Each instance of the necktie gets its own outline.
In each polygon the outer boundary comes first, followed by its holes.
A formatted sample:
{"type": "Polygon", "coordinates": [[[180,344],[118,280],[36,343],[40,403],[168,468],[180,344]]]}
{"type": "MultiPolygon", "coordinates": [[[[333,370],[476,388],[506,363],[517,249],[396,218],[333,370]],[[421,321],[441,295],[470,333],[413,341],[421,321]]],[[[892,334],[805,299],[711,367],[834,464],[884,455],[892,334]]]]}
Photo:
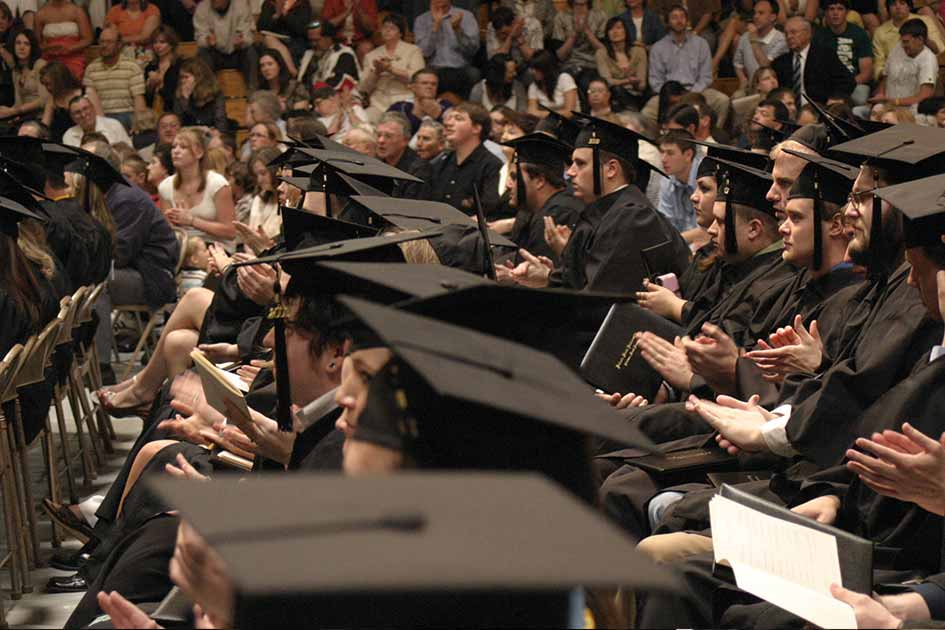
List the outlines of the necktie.
{"type": "Polygon", "coordinates": [[[800,53],[795,53],[793,60],[793,89],[798,99],[800,98],[802,83],[802,70],[800,53]]]}

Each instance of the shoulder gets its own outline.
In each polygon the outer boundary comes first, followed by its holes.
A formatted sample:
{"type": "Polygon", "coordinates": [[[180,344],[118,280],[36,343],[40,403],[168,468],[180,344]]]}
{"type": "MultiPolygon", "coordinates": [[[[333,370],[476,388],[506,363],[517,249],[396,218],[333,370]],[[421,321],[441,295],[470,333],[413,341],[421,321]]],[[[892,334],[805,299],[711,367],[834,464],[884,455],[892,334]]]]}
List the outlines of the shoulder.
{"type": "Polygon", "coordinates": [[[150,2],[144,12],[145,17],[157,16],[161,16],[161,12],[157,5],[152,2],[150,2]]]}
{"type": "Polygon", "coordinates": [[[576,89],[577,86],[574,77],[570,74],[566,72],[562,72],[559,76],[556,85],[562,89],[567,90],[576,89]]]}
{"type": "Polygon", "coordinates": [[[96,119],[96,126],[106,128],[112,130],[116,130],[120,128],[124,132],[124,126],[118,121],[112,118],[105,116],[97,116],[96,119]]]}
{"type": "Polygon", "coordinates": [[[173,188],[174,176],[168,176],[159,183],[158,187],[158,191],[161,197],[166,199],[171,200],[172,196],[173,188]]]}
{"type": "Polygon", "coordinates": [[[206,186],[207,190],[214,194],[222,188],[228,186],[228,182],[224,176],[212,170],[209,170],[206,175],[206,186]]]}
{"type": "Polygon", "coordinates": [[[127,15],[126,10],[119,4],[114,6],[109,9],[106,15],[106,19],[110,21],[118,20],[127,15]]]}

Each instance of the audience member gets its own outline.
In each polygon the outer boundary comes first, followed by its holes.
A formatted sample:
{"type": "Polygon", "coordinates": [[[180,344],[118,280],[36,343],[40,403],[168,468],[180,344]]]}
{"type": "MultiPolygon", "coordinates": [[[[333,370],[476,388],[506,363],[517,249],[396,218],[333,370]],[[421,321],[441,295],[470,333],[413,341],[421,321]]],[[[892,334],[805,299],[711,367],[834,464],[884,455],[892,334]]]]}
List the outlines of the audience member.
{"type": "Polygon", "coordinates": [[[329,87],[320,87],[313,92],[312,102],[321,122],[325,127],[329,136],[346,133],[350,129],[367,121],[367,115],[361,106],[353,102],[350,97],[350,92],[339,94],[329,87]]]}
{"type": "Polygon", "coordinates": [[[149,106],[153,105],[154,97],[160,94],[164,109],[170,109],[173,105],[178,84],[181,61],[177,55],[178,37],[170,27],[164,25],[155,30],[151,42],[154,57],[144,69],[146,81],[146,99],[149,106]]]}
{"type": "Polygon", "coordinates": [[[188,235],[195,235],[210,241],[220,242],[230,248],[236,231],[232,224],[234,217],[234,204],[231,192],[224,176],[209,169],[206,154],[206,143],[203,132],[191,127],[184,127],[176,136],[171,152],[172,160],[176,173],[161,182],[158,188],[161,208],[170,223],[184,229],[188,235]]]}
{"type": "Polygon", "coordinates": [[[427,119],[422,122],[415,135],[416,143],[416,150],[419,157],[432,165],[441,158],[446,147],[444,126],[440,123],[431,119],[427,119]]]}
{"type": "Polygon", "coordinates": [[[259,53],[259,65],[257,83],[260,90],[269,90],[278,96],[283,110],[288,110],[308,106],[309,95],[307,89],[301,84],[290,77],[290,72],[279,52],[275,50],[266,48],[259,53]]]}
{"type": "Polygon", "coordinates": [[[433,162],[433,170],[431,180],[431,199],[449,204],[469,215],[475,215],[473,187],[479,188],[483,210],[487,217],[496,210],[499,204],[498,179],[502,161],[493,155],[482,144],[488,139],[491,120],[488,113],[481,105],[465,102],[451,109],[445,120],[445,137],[452,151],[445,159],[433,162]]]}
{"type": "Polygon", "coordinates": [[[181,66],[177,91],[171,108],[184,126],[204,126],[223,129],[228,128],[224,97],[217,81],[216,76],[201,57],[186,60],[181,66]]]}
{"type": "Polygon", "coordinates": [[[176,172],[171,159],[171,147],[162,145],[155,149],[152,157],[148,163],[147,172],[147,186],[146,190],[153,191],[149,193],[153,202],[158,205],[161,196],[157,193],[160,183],[176,172]]]}
{"type": "Polygon", "coordinates": [[[776,0],[755,0],[752,21],[747,25],[745,34],[741,35],[735,50],[732,61],[741,88],[750,91],[749,80],[754,80],[755,75],[761,68],[770,66],[773,60],[788,51],[787,41],[784,34],[776,28],[780,6],[776,0]]]}
{"type": "Polygon", "coordinates": [[[553,30],[553,23],[555,14],[557,9],[553,0],[500,0],[500,5],[512,9],[516,16],[522,16],[528,18],[533,18],[537,20],[542,29],[543,37],[549,38],[553,30]]]}
{"type": "Polygon", "coordinates": [[[812,26],[805,18],[793,17],[788,20],[785,26],[785,32],[789,51],[776,58],[771,64],[778,76],[779,86],[793,90],[797,104],[802,104],[802,94],[819,103],[825,103],[828,97],[835,95],[849,96],[855,87],[853,76],[842,63],[833,48],[812,40],[812,26]]]}
{"type": "Polygon", "coordinates": [[[105,17],[105,28],[111,27],[117,29],[122,45],[143,47],[151,41],[153,35],[161,24],[161,14],[159,8],[147,0],[123,0],[111,7],[105,17]]]}
{"type": "Polygon", "coordinates": [[[916,116],[912,109],[905,107],[894,107],[885,112],[880,119],[880,122],[891,125],[902,124],[916,124],[916,116]]]}
{"type": "Polygon", "coordinates": [[[44,59],[48,62],[60,62],[66,66],[77,80],[81,81],[84,74],[86,64],[85,49],[93,43],[93,31],[87,15],[84,10],[70,0],[49,0],[36,14],[34,30],[38,35],[44,59]]]}
{"type": "Polygon", "coordinates": [[[534,81],[528,88],[528,113],[543,118],[548,116],[548,111],[540,106],[550,109],[565,117],[570,117],[570,113],[578,108],[578,85],[574,78],[569,72],[560,70],[557,57],[549,51],[543,50],[536,54],[532,61],[532,70],[534,81]]]}
{"type": "Polygon", "coordinates": [[[300,79],[297,64],[308,47],[307,29],[312,17],[310,2],[298,0],[264,0],[256,25],[266,48],[278,52],[290,75],[300,79]]]}
{"type": "Polygon", "coordinates": [[[132,129],[134,113],[146,109],[144,76],[141,68],[135,61],[121,57],[121,36],[115,28],[108,27],[102,31],[99,38],[101,56],[90,63],[85,72],[83,84],[87,90],[94,90],[100,101],[104,115],[115,119],[122,123],[128,131],[132,129]]]}
{"type": "Polygon", "coordinates": [[[377,138],[371,127],[364,125],[357,125],[341,135],[340,140],[343,145],[365,155],[373,158],[376,157],[377,143],[377,138]]]}
{"type": "Polygon", "coordinates": [[[871,103],[886,102],[895,107],[908,107],[915,114],[919,103],[932,96],[938,75],[938,64],[936,56],[926,46],[928,35],[925,23],[916,17],[905,22],[900,29],[900,44],[896,46],[888,56],[879,85],[874,96],[869,99],[871,103]]]}
{"type": "Polygon", "coordinates": [[[249,171],[255,178],[255,194],[252,199],[248,221],[237,223],[236,228],[241,240],[257,254],[272,244],[279,235],[282,228],[282,220],[279,208],[277,188],[277,168],[268,165],[282,153],[276,146],[269,146],[255,151],[248,165],[249,171]]]}
{"type": "Polygon", "coordinates": [[[605,24],[608,16],[602,11],[591,7],[593,0],[568,0],[568,4],[571,8],[571,12],[559,11],[555,17],[552,38],[561,43],[555,53],[563,68],[573,75],[581,85],[586,84],[587,79],[597,72],[596,51],[603,46],[601,41],[605,35],[605,24]]]}
{"type": "Polygon", "coordinates": [[[627,9],[618,16],[624,21],[627,34],[627,40],[633,45],[642,45],[647,49],[665,36],[665,28],[659,15],[647,7],[646,0],[625,0],[627,9]]]}
{"type": "Polygon", "coordinates": [[[156,135],[153,144],[147,145],[137,150],[139,154],[146,162],[150,160],[158,146],[165,146],[169,148],[173,142],[174,138],[182,126],[179,116],[172,111],[164,111],[157,120],[155,125],[156,135]]]}
{"type": "Polygon", "coordinates": [[[441,100],[436,99],[439,81],[437,72],[430,68],[425,68],[415,72],[409,86],[413,94],[410,99],[392,104],[388,111],[396,111],[404,114],[411,123],[415,133],[418,129],[422,120],[429,118],[438,122],[443,122],[443,117],[446,111],[451,107],[451,103],[445,99],[441,100]]]}
{"type": "Polygon", "coordinates": [[[691,143],[692,137],[687,131],[677,130],[670,130],[660,138],[659,145],[663,170],[668,176],[660,185],[658,210],[680,233],[687,242],[692,242],[700,229],[696,224],[694,211],[690,199],[695,189],[698,170],[704,155],[691,143]]]}
{"type": "MultiPolygon", "coordinates": [[[[714,29],[714,16],[721,13],[723,6],[720,0],[700,0],[695,2],[691,1],[686,3],[687,17],[692,28],[692,33],[699,36],[705,40],[712,51],[716,50],[717,37],[714,29]]],[[[661,16],[666,16],[667,26],[669,26],[669,15],[678,3],[674,0],[653,0],[652,9],[661,16]]]]}
{"type": "Polygon", "coordinates": [[[430,10],[417,17],[414,24],[414,32],[417,44],[425,57],[427,67],[436,71],[441,89],[445,91],[455,92],[462,98],[468,97],[470,89],[482,76],[472,61],[474,56],[480,45],[478,19],[469,11],[453,6],[452,0],[430,0],[430,10]]]}
{"type": "Polygon", "coordinates": [[[618,97],[621,105],[637,108],[643,106],[642,97],[646,89],[647,73],[647,55],[644,47],[635,45],[628,37],[625,21],[618,17],[608,19],[606,24],[604,46],[596,51],[597,69],[600,76],[618,97]]]}
{"type": "Polygon", "coordinates": [[[528,99],[525,86],[517,78],[517,66],[515,61],[505,53],[499,53],[488,60],[484,72],[484,78],[473,87],[470,93],[469,100],[480,104],[490,112],[494,107],[502,106],[517,111],[525,111],[528,106],[528,99]]]}
{"type": "Polygon", "coordinates": [[[4,3],[0,3],[0,107],[10,107],[14,105],[13,68],[15,64],[13,48],[13,39],[15,35],[14,16],[9,6],[4,3]]]}
{"type": "Polygon", "coordinates": [[[248,223],[250,219],[250,213],[254,197],[255,181],[253,174],[245,163],[238,161],[233,161],[228,165],[225,175],[235,201],[235,222],[248,223]]]}
{"type": "Polygon", "coordinates": [[[50,139],[48,127],[38,120],[27,120],[21,124],[17,132],[18,138],[23,136],[46,140],[50,139]]]}
{"type": "Polygon", "coordinates": [[[286,137],[298,139],[304,142],[310,142],[317,139],[317,136],[327,136],[327,130],[323,124],[315,117],[314,112],[299,112],[301,113],[290,117],[286,122],[286,137]]]}
{"type": "Polygon", "coordinates": [[[499,54],[507,55],[515,64],[519,71],[516,76],[524,79],[528,63],[536,52],[544,48],[542,26],[536,18],[515,13],[510,7],[500,6],[493,11],[486,29],[486,56],[490,59],[499,54]]]}
{"type": "Polygon", "coordinates": [[[945,50],[945,40],[940,30],[938,21],[934,16],[926,15],[918,15],[913,12],[913,0],[886,0],[886,4],[889,18],[873,32],[872,43],[874,57],[873,68],[875,80],[880,80],[888,56],[899,43],[900,39],[899,29],[907,20],[915,18],[921,19],[926,25],[928,34],[926,45],[936,55],[945,50]]]}
{"type": "Polygon", "coordinates": [[[248,138],[248,143],[252,156],[265,148],[277,148],[281,140],[281,131],[275,123],[269,122],[261,122],[253,125],[249,131],[248,138]]]}
{"type": "Polygon", "coordinates": [[[382,45],[368,53],[364,58],[362,74],[358,89],[362,97],[369,98],[370,103],[366,110],[368,119],[375,123],[393,104],[411,98],[410,84],[415,73],[423,69],[424,65],[423,55],[419,47],[403,40],[407,28],[405,19],[401,15],[390,13],[382,19],[380,31],[382,45]]]}
{"type": "Polygon", "coordinates": [[[790,115],[790,120],[795,120],[798,112],[798,98],[792,88],[780,85],[780,78],[778,78],[779,86],[768,93],[768,98],[780,101],[787,109],[790,115]]]}
{"type": "Polygon", "coordinates": [[[825,44],[831,47],[853,78],[856,85],[850,96],[854,105],[864,105],[870,93],[870,85],[873,79],[873,53],[870,38],[862,28],[848,21],[849,0],[826,0],[824,23],[826,27],[818,32],[818,38],[825,44]]]}
{"type": "Polygon", "coordinates": [[[181,276],[178,294],[180,298],[191,289],[203,286],[208,274],[210,255],[205,241],[198,237],[192,236],[185,239],[183,256],[184,260],[181,270],[181,276]]]}
{"type": "Polygon", "coordinates": [[[74,126],[70,128],[63,134],[62,143],[77,147],[81,146],[83,137],[88,133],[97,132],[103,134],[110,144],[125,142],[131,145],[131,140],[123,125],[115,119],[96,115],[94,106],[87,96],[75,96],[69,105],[69,110],[74,126]]]}
{"type": "Polygon", "coordinates": [[[196,41],[198,45],[198,55],[214,72],[221,69],[237,69],[242,72],[250,92],[256,91],[258,58],[253,44],[254,28],[248,0],[211,0],[198,3],[193,19],[196,41]]]}
{"type": "MultiPolygon", "coordinates": [[[[311,76],[311,85],[314,89],[320,84],[325,84],[337,91],[350,91],[356,89],[359,82],[361,70],[357,57],[352,48],[339,41],[337,31],[331,23],[323,23],[318,29],[318,48],[324,53],[320,56],[315,72],[311,76]]],[[[310,38],[316,29],[309,29],[310,38]]]]}
{"type": "Polygon", "coordinates": [[[595,117],[604,119],[613,122],[617,121],[616,116],[612,109],[612,93],[605,80],[600,78],[590,80],[587,90],[587,100],[590,114],[595,117]]]}
{"type": "Polygon", "coordinates": [[[367,53],[373,49],[371,37],[378,27],[377,20],[378,13],[376,0],[325,0],[321,15],[323,23],[331,23],[338,32],[341,40],[354,48],[359,60],[363,60],[367,53]]]}
{"type": "Polygon", "coordinates": [[[409,121],[399,112],[386,112],[380,119],[377,125],[377,157],[392,166],[419,178],[422,182],[412,182],[397,180],[391,193],[392,197],[407,199],[427,199],[430,195],[432,172],[429,162],[421,158],[408,145],[413,132],[409,121]]]}
{"type": "Polygon", "coordinates": [[[46,66],[46,61],[40,58],[40,51],[38,42],[33,32],[29,30],[21,30],[13,32],[11,52],[13,57],[12,70],[13,100],[10,106],[0,106],[0,118],[16,117],[30,117],[43,108],[45,104],[49,99],[49,94],[40,79],[42,69],[46,66]]]}
{"type": "Polygon", "coordinates": [[[37,10],[37,3],[32,0],[11,0],[7,2],[4,2],[9,10],[9,14],[8,18],[12,25],[15,21],[21,23],[24,28],[33,31],[35,30],[35,17],[37,10]]]}

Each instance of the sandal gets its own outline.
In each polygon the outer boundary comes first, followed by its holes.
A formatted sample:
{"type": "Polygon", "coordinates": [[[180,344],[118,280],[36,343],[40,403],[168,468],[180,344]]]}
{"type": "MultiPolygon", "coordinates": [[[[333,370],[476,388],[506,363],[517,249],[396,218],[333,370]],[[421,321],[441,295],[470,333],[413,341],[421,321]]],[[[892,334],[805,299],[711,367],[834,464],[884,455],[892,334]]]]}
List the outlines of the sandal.
{"type": "Polygon", "coordinates": [[[149,415],[154,402],[153,400],[139,403],[135,405],[124,407],[115,406],[112,402],[112,398],[118,393],[114,392],[104,392],[100,390],[95,393],[100,405],[108,414],[114,418],[119,418],[136,417],[145,418],[149,415]]]}

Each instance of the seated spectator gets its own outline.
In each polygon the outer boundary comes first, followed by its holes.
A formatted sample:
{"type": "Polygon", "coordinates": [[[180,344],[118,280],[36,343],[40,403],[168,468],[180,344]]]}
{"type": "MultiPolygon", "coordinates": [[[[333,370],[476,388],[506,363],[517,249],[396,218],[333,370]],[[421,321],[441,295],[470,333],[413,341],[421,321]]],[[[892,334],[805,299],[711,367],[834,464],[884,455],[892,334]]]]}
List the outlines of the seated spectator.
{"type": "MultiPolygon", "coordinates": [[[[149,108],[143,111],[136,113],[134,120],[134,132],[131,137],[132,141],[131,146],[138,154],[142,150],[148,147],[152,147],[156,143],[158,138],[157,127],[157,117],[155,112],[149,108]]],[[[141,156],[145,159],[150,156],[141,156]]]]}
{"type": "Polygon", "coordinates": [[[208,248],[204,240],[196,236],[192,236],[187,238],[184,244],[184,260],[181,270],[181,276],[178,294],[181,298],[189,289],[202,287],[208,274],[210,256],[208,248]]]}
{"type": "Polygon", "coordinates": [[[3,3],[7,6],[8,19],[11,27],[18,21],[26,30],[34,31],[35,27],[35,17],[37,9],[37,3],[33,0],[7,0],[3,3]]]}
{"type": "Polygon", "coordinates": [[[783,104],[775,100],[764,100],[757,106],[747,128],[747,142],[738,143],[741,147],[768,153],[781,139],[779,132],[785,127],[781,121],[786,119],[787,111],[783,104]]]}
{"type": "Polygon", "coordinates": [[[578,86],[573,76],[568,72],[559,70],[558,60],[553,53],[546,51],[540,51],[532,60],[532,69],[534,81],[528,88],[528,113],[541,118],[548,116],[548,111],[542,109],[539,105],[546,107],[566,117],[570,117],[570,112],[578,109],[578,86]]]}
{"type": "Polygon", "coordinates": [[[258,246],[266,242],[273,242],[280,234],[282,227],[282,221],[279,209],[276,174],[277,168],[268,165],[282,153],[275,145],[255,151],[248,166],[250,173],[254,176],[256,193],[252,199],[248,220],[237,225],[237,230],[245,244],[257,253],[266,248],[258,246]],[[244,237],[246,231],[250,232],[244,237]]]}
{"type": "Polygon", "coordinates": [[[555,16],[552,38],[561,43],[556,52],[557,58],[565,69],[583,85],[587,82],[582,75],[588,76],[597,72],[596,51],[603,47],[602,40],[605,36],[605,25],[607,18],[603,11],[592,7],[593,0],[568,0],[571,11],[560,11],[555,16]]]}
{"type": "MultiPolygon", "coordinates": [[[[689,31],[689,13],[685,7],[677,4],[673,6],[668,15],[668,23],[670,31],[666,36],[651,47],[648,66],[648,80],[650,89],[658,93],[667,82],[676,81],[688,91],[703,93],[708,103],[717,114],[719,127],[724,125],[728,115],[729,100],[727,96],[710,87],[712,83],[712,62],[709,47],[705,40],[689,31]]],[[[642,112],[653,120],[658,121],[661,110],[659,97],[652,97],[642,112]]]]}
{"type": "Polygon", "coordinates": [[[417,155],[422,159],[432,164],[442,156],[445,149],[445,131],[442,124],[433,120],[424,120],[415,135],[416,147],[417,155]]]}
{"type": "Polygon", "coordinates": [[[428,118],[441,123],[445,113],[452,105],[448,100],[436,100],[439,80],[435,69],[425,68],[416,72],[413,76],[409,86],[414,95],[406,100],[395,103],[387,110],[403,113],[411,123],[415,133],[418,129],[422,120],[428,118]]]}
{"type": "Polygon", "coordinates": [[[50,139],[48,128],[39,120],[27,120],[21,124],[17,131],[17,136],[19,137],[23,136],[46,140],[50,139]]]}
{"type": "Polygon", "coordinates": [[[176,174],[162,181],[158,188],[160,197],[160,207],[171,224],[182,228],[190,235],[196,235],[206,240],[220,242],[231,248],[236,231],[233,225],[234,205],[231,191],[224,176],[209,169],[206,156],[206,141],[202,132],[193,128],[185,127],[178,133],[173,145],[171,155],[176,174]]]}
{"type": "Polygon", "coordinates": [[[490,131],[490,138],[493,142],[500,143],[504,134],[508,121],[506,117],[507,113],[514,113],[514,111],[504,106],[497,106],[489,110],[491,122],[490,131]]]}
{"type": "MultiPolygon", "coordinates": [[[[714,29],[714,16],[722,12],[722,4],[720,0],[686,1],[687,14],[692,34],[699,36],[709,45],[710,50],[715,51],[717,47],[717,35],[714,29]]],[[[679,4],[676,0],[654,0],[651,7],[653,11],[662,16],[666,16],[666,26],[670,28],[669,15],[675,6],[679,4]]]]}
{"type": "Polygon", "coordinates": [[[106,15],[105,22],[105,28],[113,27],[118,30],[123,46],[143,47],[150,42],[153,35],[161,24],[161,16],[159,8],[147,0],[123,0],[110,8],[106,15]]]}
{"type": "Polygon", "coordinates": [[[222,69],[239,69],[247,82],[249,91],[256,91],[258,58],[253,44],[254,28],[248,0],[211,0],[198,3],[193,20],[199,56],[213,72],[222,69]]]}
{"type": "Polygon", "coordinates": [[[485,77],[471,89],[469,100],[480,104],[490,112],[494,107],[501,106],[517,111],[525,111],[528,105],[527,93],[525,87],[517,78],[516,62],[506,54],[501,53],[490,58],[485,67],[485,77]]]}
{"type": "Polygon", "coordinates": [[[144,76],[141,67],[134,61],[121,56],[121,36],[115,28],[109,27],[102,31],[99,38],[101,56],[90,63],[85,72],[83,84],[87,90],[94,90],[100,101],[104,115],[116,119],[124,125],[126,130],[132,130],[134,113],[147,108],[144,96],[145,90],[144,76]]]}
{"type": "Polygon", "coordinates": [[[85,49],[93,43],[94,39],[92,28],[86,11],[69,0],[49,0],[36,14],[34,31],[38,36],[44,59],[48,62],[59,62],[65,65],[76,79],[81,81],[84,74],[86,64],[85,49]]]}
{"type": "Polygon", "coordinates": [[[820,117],[816,109],[808,104],[801,107],[795,120],[796,124],[801,125],[816,124],[820,122],[820,117]]]}
{"type": "Polygon", "coordinates": [[[885,112],[879,121],[892,125],[901,124],[916,124],[916,117],[914,112],[910,108],[904,107],[894,107],[885,112]]]}
{"type": "Polygon", "coordinates": [[[767,98],[777,100],[785,105],[790,115],[789,120],[795,120],[798,113],[798,107],[797,98],[791,88],[778,85],[780,86],[771,90],[768,94],[767,98]]]}
{"type": "Polygon", "coordinates": [[[77,147],[81,146],[83,137],[88,133],[97,132],[102,134],[110,144],[125,142],[131,145],[131,140],[122,124],[114,119],[96,115],[94,106],[88,96],[76,96],[69,105],[69,109],[74,125],[63,134],[62,141],[66,145],[77,147]]]}
{"type": "Polygon", "coordinates": [[[12,50],[13,62],[12,66],[13,100],[12,106],[0,106],[0,118],[19,117],[30,117],[35,116],[49,99],[49,94],[40,79],[41,72],[47,62],[40,58],[40,50],[38,42],[33,32],[29,30],[21,30],[12,34],[12,50]]]}
{"type": "MultiPolygon", "coordinates": [[[[521,14],[516,14],[510,7],[500,6],[492,12],[491,18],[486,30],[486,56],[490,59],[500,54],[508,55],[515,64],[518,72],[516,76],[525,81],[528,64],[536,52],[544,48],[542,27],[537,19],[521,14]]],[[[488,105],[482,104],[488,109],[488,105]]]]}
{"type": "Polygon", "coordinates": [[[646,0],[625,0],[626,10],[618,16],[623,20],[627,34],[627,38],[631,45],[645,46],[646,50],[665,35],[665,28],[659,15],[647,7],[646,0]]]}
{"type": "Polygon", "coordinates": [[[312,16],[310,2],[298,0],[265,0],[262,4],[261,11],[256,24],[258,32],[262,35],[262,43],[265,48],[278,51],[291,77],[297,77],[298,71],[297,64],[308,47],[307,28],[312,16]]]}
{"type": "Polygon", "coordinates": [[[382,45],[368,53],[364,58],[361,78],[358,88],[361,95],[369,98],[370,104],[366,111],[369,120],[374,123],[395,103],[411,98],[410,83],[415,73],[424,68],[424,59],[420,48],[403,40],[406,30],[406,20],[398,14],[388,14],[382,21],[380,30],[382,45]]]}
{"type": "Polygon", "coordinates": [[[182,126],[179,116],[172,111],[165,111],[160,116],[156,122],[156,136],[153,144],[142,147],[137,151],[142,158],[149,162],[157,147],[162,146],[170,147],[175,136],[182,126]]]}
{"type": "Polygon", "coordinates": [[[209,169],[221,174],[224,174],[230,161],[228,151],[221,146],[210,147],[208,142],[207,154],[207,158],[209,169]]]}
{"type": "Polygon", "coordinates": [[[769,66],[764,66],[757,69],[751,79],[744,94],[737,97],[733,94],[731,103],[733,119],[733,128],[739,129],[750,116],[759,103],[767,98],[767,95],[778,87],[778,78],[774,70],[769,66]]]}
{"type": "Polygon", "coordinates": [[[660,138],[659,145],[663,171],[670,177],[664,178],[660,186],[658,209],[680,233],[687,242],[692,242],[700,229],[696,225],[694,209],[690,199],[695,189],[698,167],[703,157],[703,153],[696,150],[691,134],[682,130],[670,130],[660,138]]]}
{"type": "Polygon", "coordinates": [[[611,103],[611,92],[605,80],[601,78],[591,80],[587,89],[587,99],[590,115],[608,120],[616,123],[616,116],[613,111],[611,103]]]}
{"type": "Polygon", "coordinates": [[[849,9],[848,0],[826,0],[824,23],[826,27],[818,31],[818,38],[833,49],[837,56],[853,77],[855,85],[850,97],[854,105],[863,105],[869,96],[871,83],[873,79],[873,55],[871,41],[865,30],[847,20],[849,9]]]}
{"type": "Polygon", "coordinates": [[[942,34],[939,21],[934,15],[914,13],[913,0],[886,0],[889,19],[881,24],[873,33],[872,44],[874,57],[873,70],[876,81],[881,78],[888,56],[899,43],[900,38],[899,29],[907,20],[916,18],[921,20],[926,24],[928,35],[926,45],[936,56],[945,50],[945,41],[942,34]]]}
{"type": "Polygon", "coordinates": [[[831,95],[849,95],[855,87],[853,76],[840,60],[832,47],[812,38],[812,25],[805,18],[794,17],[787,20],[785,27],[785,33],[789,51],[779,56],[771,63],[778,76],[779,85],[790,90],[799,96],[803,90],[810,99],[824,104],[831,95]],[[799,85],[795,83],[795,73],[801,80],[799,85]]]}
{"type": "Polygon", "coordinates": [[[776,28],[780,8],[777,0],[756,0],[753,7],[752,20],[746,27],[746,32],[739,37],[732,61],[741,89],[746,90],[746,95],[754,93],[750,84],[759,70],[764,67],[769,67],[774,59],[788,51],[785,35],[776,28]]]}
{"type": "Polygon", "coordinates": [[[238,161],[233,161],[228,165],[225,175],[235,200],[235,220],[242,223],[248,223],[250,219],[250,213],[254,197],[255,181],[253,174],[245,163],[238,161]]]}
{"type": "Polygon", "coordinates": [[[333,45],[333,40],[322,38],[322,23],[316,20],[309,23],[306,28],[306,34],[308,45],[298,64],[298,71],[296,77],[301,82],[311,91],[316,82],[314,78],[318,70],[318,64],[329,48],[333,45]]]}
{"type": "Polygon", "coordinates": [[[412,133],[412,128],[408,120],[402,114],[395,112],[386,112],[377,124],[377,157],[392,166],[419,178],[423,182],[410,182],[397,180],[391,193],[393,197],[409,199],[428,199],[432,172],[429,162],[421,158],[408,146],[412,133]]]}
{"type": "Polygon", "coordinates": [[[171,108],[184,126],[205,126],[220,129],[228,129],[225,105],[225,100],[214,73],[201,57],[186,60],[181,66],[177,91],[171,108]]]}
{"type": "Polygon", "coordinates": [[[353,47],[360,61],[374,48],[370,38],[377,29],[377,5],[375,0],[325,0],[321,15],[323,23],[331,23],[340,35],[340,40],[353,47]]]}
{"type": "Polygon", "coordinates": [[[146,66],[144,71],[146,82],[146,101],[149,106],[153,105],[155,96],[160,95],[165,109],[170,109],[173,105],[174,99],[178,84],[181,61],[177,54],[178,37],[169,26],[160,26],[154,33],[151,40],[154,59],[146,66]]]}
{"type": "Polygon", "coordinates": [[[340,136],[340,143],[347,147],[370,157],[376,157],[377,143],[377,138],[372,128],[367,125],[359,125],[352,128],[340,136]]]}
{"type": "Polygon", "coordinates": [[[265,148],[278,148],[282,139],[281,132],[277,126],[270,121],[265,123],[256,123],[250,130],[248,136],[248,143],[252,156],[265,148]]]}
{"type": "Polygon", "coordinates": [[[175,170],[171,158],[171,153],[170,146],[164,146],[162,145],[155,150],[153,155],[148,163],[147,172],[147,186],[146,190],[153,190],[153,193],[149,193],[152,199],[156,204],[159,203],[160,197],[158,193],[158,187],[162,181],[175,174],[175,170]]]}
{"type": "Polygon", "coordinates": [[[507,142],[511,139],[517,138],[531,133],[537,130],[539,122],[548,119],[542,119],[527,113],[509,111],[505,111],[505,128],[502,136],[500,142],[507,142]]]}
{"type": "Polygon", "coordinates": [[[502,161],[491,153],[483,144],[488,139],[491,120],[488,113],[481,105],[465,102],[451,109],[445,123],[445,137],[453,151],[444,159],[434,162],[431,183],[431,199],[449,204],[471,216],[476,212],[473,195],[473,187],[479,187],[483,211],[487,217],[497,209],[499,204],[498,182],[502,161]]]}
{"type": "Polygon", "coordinates": [[[900,29],[900,44],[896,46],[888,56],[879,85],[874,96],[868,100],[872,103],[885,102],[894,107],[906,107],[916,112],[919,103],[932,96],[938,75],[938,65],[937,58],[926,45],[928,33],[925,23],[916,17],[905,22],[900,29]]]}
{"type": "Polygon", "coordinates": [[[473,63],[473,58],[480,45],[478,19],[469,11],[453,6],[452,0],[430,0],[430,10],[417,17],[414,24],[414,32],[417,44],[421,49],[426,61],[426,65],[436,71],[441,90],[457,93],[461,98],[467,98],[472,87],[481,78],[481,74],[473,63]]]}
{"type": "Polygon", "coordinates": [[[339,94],[330,87],[319,87],[313,94],[312,102],[321,122],[325,127],[329,136],[345,133],[353,127],[367,122],[367,114],[360,106],[352,101],[350,97],[350,92],[339,94]]]}
{"type": "Polygon", "coordinates": [[[316,136],[327,136],[327,130],[323,124],[317,119],[313,112],[297,110],[296,115],[290,116],[286,122],[286,136],[307,142],[318,138],[316,136]]]}
{"type": "Polygon", "coordinates": [[[291,78],[289,70],[279,52],[272,49],[264,49],[259,55],[259,65],[257,83],[259,89],[271,91],[279,97],[283,110],[295,109],[300,106],[308,106],[309,95],[304,86],[291,78]]]}
{"type": "Polygon", "coordinates": [[[121,160],[121,173],[127,180],[153,196],[156,192],[156,186],[152,186],[149,182],[148,177],[148,165],[139,155],[132,155],[121,160]]]}
{"type": "MultiPolygon", "coordinates": [[[[361,71],[357,56],[352,48],[339,41],[337,31],[331,23],[323,23],[319,28],[318,47],[323,53],[319,59],[316,70],[311,76],[311,85],[313,89],[319,84],[326,84],[333,89],[340,92],[344,90],[351,91],[358,87],[361,71]]],[[[310,29],[310,36],[315,29],[310,29]]]]}
{"type": "Polygon", "coordinates": [[[679,130],[684,131],[695,137],[700,125],[700,118],[698,110],[690,104],[679,102],[668,111],[662,126],[662,130],[664,133],[669,130],[679,130]]]}
{"type": "Polygon", "coordinates": [[[647,66],[647,54],[643,46],[635,46],[628,38],[625,23],[621,18],[614,17],[606,22],[604,46],[596,51],[597,69],[600,76],[611,89],[622,107],[633,107],[637,109],[643,105],[643,94],[646,88],[647,66]]]}

